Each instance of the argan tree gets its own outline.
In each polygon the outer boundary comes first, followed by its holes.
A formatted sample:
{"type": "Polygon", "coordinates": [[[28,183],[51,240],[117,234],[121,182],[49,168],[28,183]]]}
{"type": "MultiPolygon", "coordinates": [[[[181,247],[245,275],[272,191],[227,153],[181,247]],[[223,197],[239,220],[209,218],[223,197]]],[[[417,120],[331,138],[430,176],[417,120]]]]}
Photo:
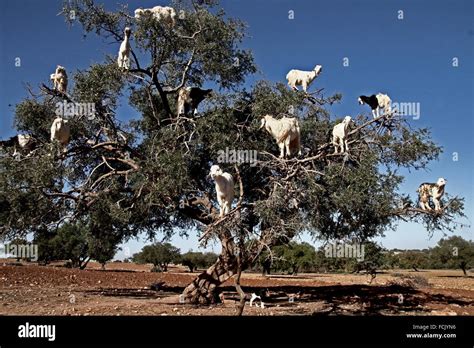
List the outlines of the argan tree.
{"type": "Polygon", "coordinates": [[[408,250],[398,255],[399,265],[400,268],[410,269],[411,268],[418,273],[418,269],[425,269],[429,268],[429,254],[427,250],[423,251],[413,250],[408,250]]]}
{"type": "Polygon", "coordinates": [[[185,266],[188,267],[191,273],[195,271],[198,267],[201,268],[208,267],[215,263],[218,257],[216,254],[208,252],[206,253],[190,251],[180,256],[180,263],[185,266]]]}
{"type": "Polygon", "coordinates": [[[273,249],[277,261],[273,267],[281,271],[286,271],[290,274],[296,275],[301,271],[308,271],[315,265],[316,257],[316,251],[313,246],[305,242],[301,243],[291,242],[290,243],[277,246],[273,249]]]}
{"type": "Polygon", "coordinates": [[[466,240],[459,236],[452,236],[448,238],[442,238],[434,248],[430,251],[431,260],[437,268],[460,268],[465,276],[467,275],[467,269],[474,266],[474,242],[466,240]]]}
{"type": "Polygon", "coordinates": [[[38,248],[39,254],[38,261],[45,264],[51,261],[58,260],[67,260],[69,265],[74,268],[85,269],[90,260],[89,251],[87,240],[88,231],[86,226],[79,222],[74,223],[63,223],[58,229],[49,231],[42,231],[35,234],[34,242],[38,244],[38,248]]]}
{"type": "Polygon", "coordinates": [[[153,264],[155,270],[159,270],[163,272],[167,272],[169,264],[178,262],[180,259],[180,250],[176,247],[168,243],[153,243],[155,244],[144,246],[139,253],[133,255],[134,262],[142,264],[145,263],[149,263],[153,264]]]}
{"type": "Polygon", "coordinates": [[[146,15],[137,21],[132,15],[134,8],[121,7],[112,13],[90,0],[66,1],[62,12],[69,24],[82,26],[86,35],[93,34],[102,38],[106,47],[119,47],[126,26],[131,27],[131,69],[118,69],[115,56],[105,56],[102,62],[71,74],[75,67],[67,67],[70,77],[68,94],[59,93],[44,83],[38,93],[31,87],[29,96],[16,106],[15,123],[17,130],[34,134],[41,146],[32,154],[16,159],[6,154],[0,159],[0,228],[3,235],[19,236],[57,228],[67,221],[87,219],[95,232],[102,226],[124,241],[143,232],[152,237],[159,232],[166,236],[191,228],[198,229],[203,244],[215,239],[223,248],[216,262],[184,289],[184,296],[193,303],[207,303],[215,300],[215,288],[234,275],[236,287],[243,299],[244,294],[239,284],[241,272],[255,263],[262,252],[287,243],[305,230],[322,239],[352,240],[365,241],[395,227],[400,219],[421,222],[430,230],[455,228],[455,219],[463,214],[463,199],[445,196],[442,212],[421,211],[408,195],[398,192],[403,179],[400,169],[423,169],[440,155],[441,148],[433,142],[427,129],[419,129],[395,115],[387,115],[374,120],[362,115],[356,116],[349,137],[349,153],[335,156],[329,135],[336,121],[324,107],[341,100],[341,95],[325,96],[323,90],[307,93],[291,91],[285,84],[260,81],[250,90],[242,89],[246,76],[257,71],[251,52],[239,48],[245,34],[245,25],[240,21],[228,17],[214,0],[178,1],[171,4],[177,12],[176,24],[173,28],[146,15]],[[256,163],[220,163],[221,167],[233,175],[236,183],[236,201],[231,212],[219,220],[213,182],[207,177],[211,164],[216,164],[219,152],[227,148],[258,151],[256,163]],[[260,117],[266,114],[298,117],[301,129],[303,155],[284,160],[277,158],[278,148],[270,135],[258,128],[260,117]],[[93,103],[95,111],[93,117],[70,116],[72,139],[65,152],[49,141],[49,128],[58,111],[57,103],[93,103]],[[199,107],[199,117],[176,115],[177,91],[186,86],[205,86],[214,87],[214,95],[199,107]],[[127,103],[137,111],[127,123],[116,112],[119,103],[127,103]]]}

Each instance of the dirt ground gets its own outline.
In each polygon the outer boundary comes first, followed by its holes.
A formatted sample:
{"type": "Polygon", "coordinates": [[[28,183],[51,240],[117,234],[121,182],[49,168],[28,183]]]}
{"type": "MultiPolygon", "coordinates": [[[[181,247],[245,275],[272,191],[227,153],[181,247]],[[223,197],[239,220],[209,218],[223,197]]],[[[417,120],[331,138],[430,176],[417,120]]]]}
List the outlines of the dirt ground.
{"type": "MultiPolygon", "coordinates": [[[[238,298],[230,280],[221,289],[225,298],[224,303],[208,306],[197,306],[179,302],[179,295],[198,273],[190,273],[180,267],[171,267],[168,273],[150,273],[151,266],[122,263],[109,263],[104,271],[97,264],[91,263],[86,270],[68,269],[57,265],[39,266],[33,263],[18,265],[11,260],[0,260],[0,315],[179,315],[235,315],[238,298]]],[[[362,274],[300,274],[296,276],[279,275],[263,276],[252,273],[242,274],[243,290],[248,294],[255,292],[263,295],[264,308],[246,305],[243,315],[261,315],[265,316],[280,315],[474,315],[474,274],[464,277],[461,270],[425,270],[417,272],[404,270],[396,270],[379,274],[369,285],[370,276],[362,274]]]]}

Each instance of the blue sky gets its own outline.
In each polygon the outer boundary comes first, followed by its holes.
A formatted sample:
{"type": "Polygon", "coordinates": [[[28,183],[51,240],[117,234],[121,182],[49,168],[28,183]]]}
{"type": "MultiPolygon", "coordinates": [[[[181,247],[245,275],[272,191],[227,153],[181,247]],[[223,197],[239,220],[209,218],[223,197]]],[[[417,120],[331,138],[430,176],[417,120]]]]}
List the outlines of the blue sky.
{"type": "MultiPolygon", "coordinates": [[[[327,94],[339,92],[343,95],[342,103],[330,108],[332,118],[368,112],[368,108],[357,104],[358,95],[385,92],[396,102],[414,102],[420,104],[421,116],[418,120],[409,119],[412,127],[430,127],[435,141],[445,149],[439,161],[430,165],[430,171],[409,172],[401,189],[413,196],[420,182],[434,181],[441,176],[449,180],[446,189],[449,194],[465,196],[468,219],[461,222],[469,224],[473,221],[473,183],[474,55],[473,0],[350,0],[227,0],[220,2],[229,16],[241,18],[248,24],[248,37],[243,46],[253,51],[260,72],[248,78],[247,87],[260,79],[285,82],[285,74],[292,68],[308,70],[318,64],[323,65],[323,71],[312,87],[324,87],[327,94]],[[349,66],[343,67],[343,57],[349,58],[349,66]],[[452,67],[454,57],[458,59],[458,67],[452,67]],[[453,152],[458,154],[458,161],[453,161],[453,152]],[[294,20],[288,17],[294,12],[294,20]]],[[[116,54],[119,45],[111,45],[92,35],[84,39],[79,25],[68,28],[61,16],[57,16],[63,2],[54,0],[3,0],[0,19],[0,139],[15,134],[12,127],[14,105],[27,96],[23,85],[28,82],[35,88],[42,82],[46,83],[57,64],[65,66],[69,74],[78,69],[84,69],[93,63],[103,61],[104,54],[116,54]],[[15,67],[15,57],[21,58],[21,67],[15,67]]],[[[388,231],[385,237],[378,239],[384,246],[392,248],[422,248],[434,245],[444,235],[441,231],[429,239],[427,232],[420,226],[404,223],[395,231],[388,231]]],[[[193,231],[189,239],[174,237],[173,242],[183,250],[198,249],[193,231]]],[[[127,2],[131,11],[138,7],[150,7],[167,4],[167,1],[134,1],[127,2]]],[[[119,110],[119,117],[124,120],[137,116],[135,111],[123,105],[119,110]]],[[[457,233],[465,238],[474,239],[470,228],[462,228],[457,233]]],[[[102,1],[110,10],[125,0],[102,1]]],[[[128,243],[132,253],[141,247],[142,241],[128,243]]]]}

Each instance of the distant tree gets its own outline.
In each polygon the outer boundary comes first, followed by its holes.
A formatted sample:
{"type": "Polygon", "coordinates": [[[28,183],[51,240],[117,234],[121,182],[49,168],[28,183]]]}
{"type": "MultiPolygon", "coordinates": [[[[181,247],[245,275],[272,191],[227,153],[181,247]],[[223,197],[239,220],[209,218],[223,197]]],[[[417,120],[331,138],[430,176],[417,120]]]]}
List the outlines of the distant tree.
{"type": "Polygon", "coordinates": [[[181,256],[181,262],[184,266],[188,267],[191,273],[197,268],[199,264],[201,264],[204,258],[204,256],[202,252],[193,252],[191,251],[186,253],[181,256]]]}
{"type": "Polygon", "coordinates": [[[408,269],[412,268],[413,270],[418,271],[418,269],[423,269],[429,268],[430,258],[427,251],[417,250],[410,250],[403,252],[398,255],[399,259],[399,267],[403,268],[408,269]]]}
{"type": "Polygon", "coordinates": [[[262,275],[270,274],[271,272],[272,264],[272,260],[271,256],[269,252],[263,252],[259,257],[258,265],[261,267],[262,271],[262,275]]]}
{"type": "Polygon", "coordinates": [[[118,245],[119,241],[114,235],[109,233],[104,234],[99,236],[89,236],[88,241],[88,252],[90,257],[98,262],[102,265],[102,269],[106,269],[105,268],[106,263],[112,259],[115,255],[118,249],[118,245]]]}
{"type": "Polygon", "coordinates": [[[209,267],[214,264],[217,260],[219,256],[219,255],[216,254],[212,252],[206,252],[208,253],[204,253],[204,265],[201,267],[209,267]]]}
{"type": "Polygon", "coordinates": [[[334,269],[334,264],[331,264],[331,259],[327,258],[323,247],[320,247],[316,252],[314,263],[314,268],[319,272],[323,272],[325,273],[334,269]]]}
{"type": "Polygon", "coordinates": [[[141,251],[133,256],[133,261],[137,263],[150,263],[154,265],[154,269],[159,269],[164,272],[167,272],[169,264],[180,260],[180,250],[174,246],[169,243],[158,243],[160,242],[150,245],[144,246],[141,251]]]}
{"type": "Polygon", "coordinates": [[[74,223],[64,223],[56,230],[42,230],[37,232],[34,241],[38,246],[38,262],[41,264],[46,264],[54,260],[70,260],[70,266],[76,268],[84,269],[91,259],[98,261],[104,269],[106,263],[114,257],[121,239],[120,237],[113,233],[113,231],[107,230],[107,226],[78,221],[74,223]]]}
{"type": "Polygon", "coordinates": [[[474,266],[474,242],[466,240],[459,236],[452,236],[446,239],[441,239],[438,243],[438,245],[431,250],[431,258],[434,263],[441,268],[461,268],[465,276],[467,274],[466,269],[474,266]]]}
{"type": "Polygon", "coordinates": [[[314,261],[316,257],[316,252],[315,248],[311,245],[305,242],[301,243],[292,242],[287,245],[279,246],[275,248],[275,253],[277,257],[281,260],[277,263],[282,270],[285,270],[294,275],[295,275],[301,270],[307,270],[314,266],[314,261]]]}
{"type": "Polygon", "coordinates": [[[387,250],[383,252],[382,260],[382,267],[386,269],[392,269],[398,267],[399,267],[399,257],[397,253],[396,255],[396,249],[392,249],[394,250],[387,250]]]}
{"type": "Polygon", "coordinates": [[[363,258],[359,259],[355,258],[347,259],[347,264],[346,269],[352,269],[352,271],[358,273],[364,269],[367,273],[375,273],[377,269],[380,269],[383,264],[384,258],[383,254],[384,250],[381,246],[374,242],[370,241],[367,241],[361,244],[364,246],[364,251],[363,258]]]}
{"type": "Polygon", "coordinates": [[[41,229],[37,231],[34,239],[34,243],[38,245],[38,265],[47,265],[52,261],[56,259],[57,252],[55,250],[52,246],[52,240],[57,232],[53,231],[50,231],[46,229],[41,229]]]}
{"type": "Polygon", "coordinates": [[[184,266],[188,267],[191,273],[195,271],[198,268],[203,268],[207,267],[211,265],[216,261],[218,256],[213,253],[209,253],[195,252],[189,251],[181,256],[181,262],[184,266]]]}
{"type": "Polygon", "coordinates": [[[35,241],[38,245],[39,255],[37,260],[41,263],[47,263],[53,260],[70,260],[71,267],[83,269],[87,266],[90,259],[88,252],[87,231],[86,225],[80,222],[74,223],[65,223],[54,232],[44,231],[36,236],[35,241]]]}

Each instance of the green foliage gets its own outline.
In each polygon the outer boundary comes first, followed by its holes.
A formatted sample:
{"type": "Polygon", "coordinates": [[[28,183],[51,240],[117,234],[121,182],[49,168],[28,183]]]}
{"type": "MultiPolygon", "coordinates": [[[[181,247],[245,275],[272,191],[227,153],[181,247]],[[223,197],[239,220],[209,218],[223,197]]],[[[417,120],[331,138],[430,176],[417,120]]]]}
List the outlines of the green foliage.
{"type": "Polygon", "coordinates": [[[444,238],[439,241],[437,246],[432,249],[431,254],[432,262],[437,266],[441,268],[461,268],[466,276],[468,268],[474,267],[474,242],[465,240],[459,236],[452,236],[445,239],[444,238]]]}
{"type": "Polygon", "coordinates": [[[113,259],[118,249],[118,245],[121,241],[121,237],[115,235],[109,231],[101,230],[100,233],[94,234],[90,234],[87,239],[88,245],[88,255],[94,260],[100,263],[104,268],[106,263],[113,259]]]}
{"type": "Polygon", "coordinates": [[[71,267],[84,269],[89,261],[93,259],[99,262],[103,266],[114,257],[117,251],[117,246],[121,241],[121,236],[117,237],[112,231],[96,229],[92,226],[81,221],[73,223],[64,223],[56,230],[43,230],[38,232],[35,236],[34,242],[38,245],[38,262],[44,264],[58,260],[70,260],[71,267]]]}
{"type": "Polygon", "coordinates": [[[189,268],[190,272],[194,272],[198,268],[206,268],[210,266],[216,262],[218,256],[213,253],[209,253],[195,252],[189,251],[181,256],[180,260],[181,264],[189,268]]]}
{"type": "Polygon", "coordinates": [[[416,272],[419,269],[425,269],[430,268],[430,255],[426,251],[410,250],[398,255],[397,265],[399,268],[408,269],[413,268],[416,272]]]}
{"type": "Polygon", "coordinates": [[[166,272],[169,264],[179,261],[180,257],[180,250],[169,243],[159,243],[159,242],[152,245],[148,245],[143,247],[139,253],[133,255],[133,261],[139,263],[149,263],[153,264],[155,268],[159,267],[161,271],[166,272]]]}
{"type": "Polygon", "coordinates": [[[38,261],[41,263],[47,263],[54,260],[70,260],[72,267],[84,268],[88,261],[87,227],[80,223],[67,223],[62,226],[54,233],[47,231],[43,231],[36,236],[35,241],[38,245],[38,252],[39,250],[38,261]]]}
{"type": "Polygon", "coordinates": [[[287,245],[282,245],[274,248],[274,258],[275,260],[273,268],[279,270],[288,272],[290,274],[296,274],[301,271],[306,271],[311,270],[314,264],[316,253],[314,247],[307,243],[300,243],[291,242],[287,245]]]}
{"type": "MultiPolygon", "coordinates": [[[[20,131],[32,134],[41,142],[35,153],[18,161],[0,149],[0,236],[14,238],[33,233],[40,243],[68,243],[68,256],[76,264],[87,255],[105,263],[121,242],[143,233],[154,238],[157,232],[169,236],[176,232],[211,224],[216,221],[214,184],[207,176],[211,164],[216,163],[219,151],[231,148],[258,152],[258,163],[238,165],[243,188],[241,221],[229,223],[228,232],[249,231],[245,236],[259,234],[259,243],[248,243],[243,258],[249,265],[265,248],[286,244],[303,231],[308,231],[316,238],[366,241],[395,227],[401,218],[421,223],[429,230],[452,230],[457,226],[455,219],[463,216],[463,199],[446,195],[444,214],[421,213],[414,210],[415,202],[399,189],[404,179],[398,168],[425,169],[430,161],[437,159],[442,149],[432,141],[429,130],[414,128],[402,118],[390,119],[390,133],[363,115],[355,117],[349,155],[334,156],[329,134],[338,120],[328,112],[327,106],[340,101],[342,95],[325,96],[321,90],[310,97],[301,91],[295,92],[282,83],[258,82],[248,91],[241,88],[246,77],[256,71],[252,52],[241,47],[246,34],[244,23],[226,15],[214,1],[175,1],[172,5],[180,15],[174,29],[147,16],[135,21],[126,5],[111,13],[91,0],[64,1],[63,13],[70,24],[72,10],[75,15],[74,23],[82,25],[85,34],[96,34],[107,43],[119,46],[126,25],[132,28],[132,65],[129,71],[119,70],[112,56],[83,70],[70,73],[68,95],[59,94],[43,86],[41,94],[21,101],[15,109],[15,126],[20,131]],[[283,161],[275,158],[278,150],[273,137],[258,128],[260,117],[266,114],[298,117],[302,135],[303,156],[283,161]],[[72,140],[65,152],[49,141],[49,130],[56,113],[56,104],[65,102],[93,103],[96,113],[92,120],[82,117],[71,117],[72,140]],[[199,117],[176,117],[176,100],[179,89],[185,86],[202,86],[206,84],[215,86],[214,95],[199,106],[199,117]],[[138,112],[124,123],[116,113],[120,103],[127,103],[138,112]]],[[[280,250],[290,273],[313,267],[309,260],[316,252],[309,247],[290,244],[290,248],[280,250]]],[[[166,257],[166,246],[157,244],[144,249],[137,257],[140,262],[150,262],[163,268],[176,257],[176,250],[166,257]]],[[[44,260],[58,257],[52,248],[44,248],[44,260]]],[[[233,163],[220,163],[223,170],[236,175],[233,163]]]]}
{"type": "Polygon", "coordinates": [[[367,272],[371,272],[378,269],[381,269],[384,264],[384,248],[374,242],[370,241],[367,241],[360,244],[364,246],[363,253],[363,259],[359,260],[356,258],[352,258],[344,260],[344,267],[346,271],[359,272],[363,270],[367,272]]]}
{"type": "Polygon", "coordinates": [[[441,239],[436,247],[422,250],[387,250],[372,241],[363,242],[364,250],[364,256],[362,261],[354,257],[349,258],[339,257],[329,257],[324,246],[315,251],[313,247],[305,243],[301,244],[292,243],[272,248],[272,253],[266,252],[260,255],[257,268],[268,274],[272,271],[293,273],[292,263],[296,263],[296,269],[300,268],[306,272],[355,272],[388,269],[412,269],[416,271],[423,269],[452,269],[461,268],[466,275],[468,269],[474,267],[474,243],[456,235],[446,239],[441,239]],[[298,265],[299,261],[303,264],[298,265]]]}

